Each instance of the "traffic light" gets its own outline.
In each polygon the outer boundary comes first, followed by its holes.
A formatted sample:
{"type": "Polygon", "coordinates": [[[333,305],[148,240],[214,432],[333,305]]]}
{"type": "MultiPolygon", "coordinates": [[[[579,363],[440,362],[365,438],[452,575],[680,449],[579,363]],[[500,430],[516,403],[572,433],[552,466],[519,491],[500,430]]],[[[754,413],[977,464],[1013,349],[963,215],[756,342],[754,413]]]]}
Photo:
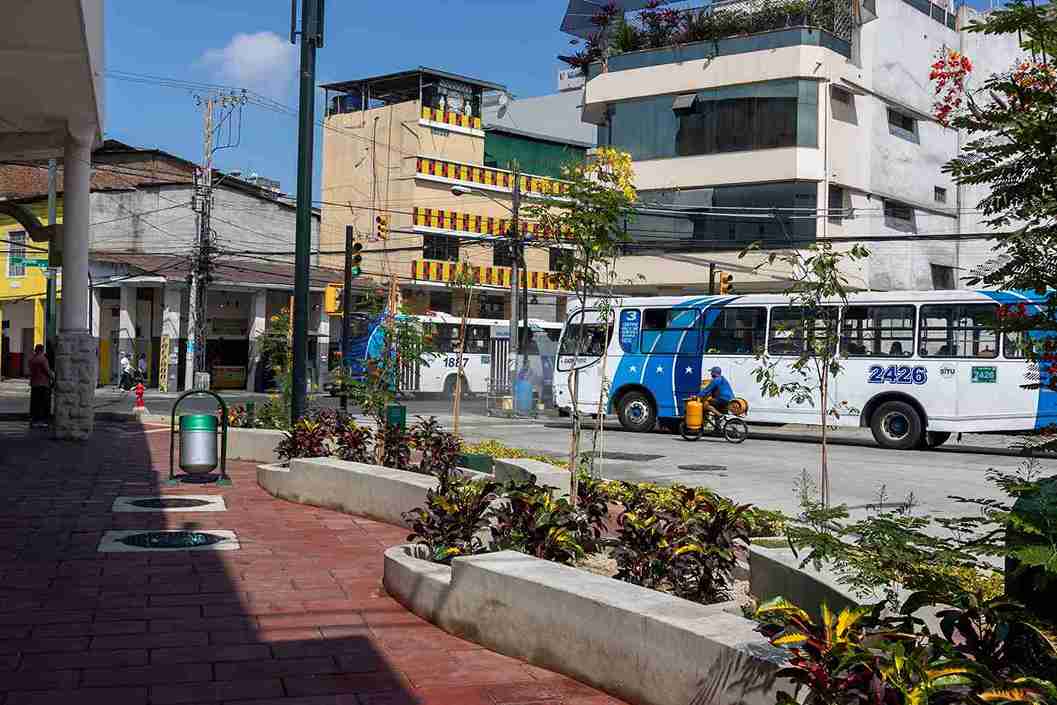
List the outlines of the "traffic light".
{"type": "Polygon", "coordinates": [[[720,271],[718,273],[718,278],[719,282],[718,289],[718,294],[728,294],[733,293],[733,289],[734,275],[728,272],[720,271]]]}
{"type": "Polygon", "coordinates": [[[363,247],[362,243],[357,242],[352,245],[351,252],[351,256],[350,277],[358,277],[361,273],[362,254],[363,247]]]}
{"type": "Polygon", "coordinates": [[[389,230],[388,215],[376,215],[376,231],[379,238],[384,239],[388,239],[389,235],[389,230]]]}
{"type": "Polygon", "coordinates": [[[329,315],[336,315],[342,312],[343,289],[340,285],[334,284],[329,284],[325,289],[324,296],[325,312],[329,315]]]}

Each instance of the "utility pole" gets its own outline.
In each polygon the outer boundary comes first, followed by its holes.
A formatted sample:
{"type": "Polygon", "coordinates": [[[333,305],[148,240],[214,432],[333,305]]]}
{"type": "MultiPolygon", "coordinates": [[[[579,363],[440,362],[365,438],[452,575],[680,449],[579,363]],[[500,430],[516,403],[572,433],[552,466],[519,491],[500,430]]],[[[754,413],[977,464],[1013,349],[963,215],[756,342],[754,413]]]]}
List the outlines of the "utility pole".
{"type": "Polygon", "coordinates": [[[184,390],[192,390],[194,386],[196,372],[204,371],[206,338],[205,331],[205,296],[204,285],[208,275],[209,260],[207,251],[210,241],[212,194],[212,162],[214,151],[214,111],[217,99],[213,93],[202,100],[204,121],[203,128],[203,161],[196,179],[193,207],[198,215],[197,239],[192,255],[192,262],[188,314],[188,323],[184,390]]]}
{"type": "Polygon", "coordinates": [[[517,380],[518,366],[518,355],[520,348],[519,319],[520,315],[519,298],[520,276],[519,260],[521,256],[521,232],[519,216],[521,196],[521,177],[519,164],[515,162],[512,166],[513,176],[510,240],[508,244],[511,257],[511,299],[510,322],[510,352],[514,361],[511,380],[511,393],[513,393],[513,383],[517,380]]]}
{"type": "Polygon", "coordinates": [[[710,261],[709,266],[709,295],[714,295],[715,291],[715,263],[710,261]]]}
{"type": "Polygon", "coordinates": [[[346,238],[345,248],[344,279],[342,298],[342,307],[341,366],[343,385],[342,385],[340,401],[342,411],[348,411],[348,395],[344,386],[345,376],[349,370],[349,346],[351,335],[351,317],[352,295],[353,265],[354,229],[353,225],[347,225],[345,230],[346,238]]]}
{"type": "MultiPolygon", "coordinates": [[[[301,44],[296,227],[295,252],[295,277],[292,342],[292,378],[291,423],[295,422],[302,417],[306,409],[310,258],[313,173],[316,50],[323,46],[324,0],[302,0],[300,39],[301,44]]],[[[291,0],[291,43],[295,43],[297,33],[297,0],[291,0]]]]}

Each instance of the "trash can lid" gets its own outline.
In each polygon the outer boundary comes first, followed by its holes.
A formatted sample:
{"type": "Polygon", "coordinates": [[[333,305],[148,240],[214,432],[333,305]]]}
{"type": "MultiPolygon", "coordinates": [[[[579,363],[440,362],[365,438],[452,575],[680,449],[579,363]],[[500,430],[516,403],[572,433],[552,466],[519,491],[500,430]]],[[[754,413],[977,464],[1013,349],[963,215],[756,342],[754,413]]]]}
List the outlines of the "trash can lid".
{"type": "Polygon", "coordinates": [[[205,431],[216,432],[218,425],[218,419],[216,415],[210,414],[190,414],[180,416],[180,431],[205,431]]]}

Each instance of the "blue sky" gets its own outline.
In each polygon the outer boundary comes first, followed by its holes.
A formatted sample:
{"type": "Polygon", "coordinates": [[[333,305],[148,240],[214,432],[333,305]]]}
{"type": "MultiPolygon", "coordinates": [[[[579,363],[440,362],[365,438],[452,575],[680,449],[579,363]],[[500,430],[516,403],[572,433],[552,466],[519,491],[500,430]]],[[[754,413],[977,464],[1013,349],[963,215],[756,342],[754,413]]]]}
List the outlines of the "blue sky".
{"type": "MultiPolygon", "coordinates": [[[[328,0],[325,45],[318,54],[317,83],[357,78],[426,65],[505,84],[518,97],[547,94],[556,91],[557,54],[569,51],[569,37],[558,30],[566,5],[565,0],[407,0],[403,1],[328,0]]],[[[112,0],[106,4],[106,69],[249,88],[296,108],[298,49],[288,43],[290,0],[180,0],[176,2],[140,2],[112,0]]],[[[195,161],[201,158],[201,114],[190,91],[107,78],[105,136],[143,147],[156,147],[195,161]]],[[[244,110],[241,144],[217,154],[218,169],[252,171],[281,180],[284,191],[295,191],[297,119],[248,105],[244,110]]]]}

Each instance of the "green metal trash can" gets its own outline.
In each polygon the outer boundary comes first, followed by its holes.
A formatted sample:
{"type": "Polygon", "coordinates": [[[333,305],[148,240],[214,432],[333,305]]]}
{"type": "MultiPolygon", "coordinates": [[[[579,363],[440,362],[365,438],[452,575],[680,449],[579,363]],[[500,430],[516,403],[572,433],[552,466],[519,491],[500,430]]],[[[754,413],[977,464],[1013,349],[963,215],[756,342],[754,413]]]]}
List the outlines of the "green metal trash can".
{"type": "Polygon", "coordinates": [[[406,406],[399,404],[391,404],[386,407],[386,422],[388,426],[394,426],[402,429],[406,428],[406,419],[407,411],[406,406]]]}
{"type": "Polygon", "coordinates": [[[206,474],[215,470],[219,463],[217,442],[218,434],[218,418],[211,414],[193,414],[180,416],[180,468],[188,474],[206,474]]]}

